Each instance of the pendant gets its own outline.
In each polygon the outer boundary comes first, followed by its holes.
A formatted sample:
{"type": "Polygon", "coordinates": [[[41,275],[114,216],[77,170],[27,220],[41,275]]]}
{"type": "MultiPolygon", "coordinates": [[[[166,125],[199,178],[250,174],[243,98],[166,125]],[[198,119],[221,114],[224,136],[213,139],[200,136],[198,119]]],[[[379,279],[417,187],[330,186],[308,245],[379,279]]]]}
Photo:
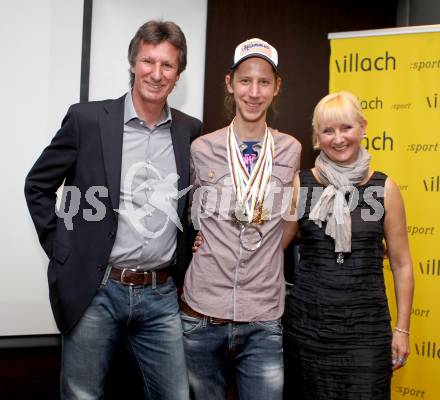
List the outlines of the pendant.
{"type": "Polygon", "coordinates": [[[256,207],[254,211],[253,216],[252,223],[261,225],[262,224],[266,222],[269,218],[269,214],[267,209],[263,208],[263,206],[262,202],[259,202],[256,207]]]}
{"type": "Polygon", "coordinates": [[[239,242],[241,247],[245,250],[249,252],[254,252],[262,245],[263,235],[257,224],[252,223],[254,222],[249,223],[246,211],[242,208],[237,208],[231,215],[231,219],[233,223],[238,225],[240,230],[239,235],[239,242]]]}
{"type": "Polygon", "coordinates": [[[237,225],[243,226],[247,224],[249,224],[249,220],[247,212],[245,208],[246,207],[241,207],[239,206],[232,212],[231,217],[234,223],[239,224],[237,225]]]}
{"type": "Polygon", "coordinates": [[[240,246],[245,250],[249,252],[253,252],[257,250],[261,246],[263,239],[263,235],[258,225],[246,224],[241,227],[239,236],[240,246]]]}
{"type": "Polygon", "coordinates": [[[337,256],[336,262],[339,264],[343,264],[344,262],[344,254],[341,252],[339,252],[337,256]]]}

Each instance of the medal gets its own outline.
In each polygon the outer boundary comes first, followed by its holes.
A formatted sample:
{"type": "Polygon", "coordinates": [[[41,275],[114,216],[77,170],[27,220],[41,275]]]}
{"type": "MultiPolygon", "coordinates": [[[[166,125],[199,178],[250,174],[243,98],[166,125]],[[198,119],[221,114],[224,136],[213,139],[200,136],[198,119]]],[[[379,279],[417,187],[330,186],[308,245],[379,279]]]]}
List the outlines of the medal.
{"type": "Polygon", "coordinates": [[[241,246],[248,251],[255,251],[262,243],[263,235],[258,226],[264,223],[269,218],[269,213],[263,207],[263,203],[269,192],[272,167],[272,162],[274,154],[274,144],[272,135],[266,125],[266,128],[261,153],[251,173],[249,173],[244,163],[233,129],[233,121],[228,128],[227,140],[228,162],[233,184],[237,199],[237,204],[232,216],[232,220],[240,226],[240,231],[239,238],[241,246]]]}
{"type": "Polygon", "coordinates": [[[263,234],[257,225],[248,224],[241,226],[239,237],[241,247],[247,251],[252,252],[256,250],[261,246],[263,238],[263,234]]]}
{"type": "Polygon", "coordinates": [[[252,252],[256,250],[260,247],[262,243],[263,235],[257,223],[249,223],[248,218],[243,208],[238,208],[232,213],[231,217],[232,221],[238,225],[240,230],[239,239],[241,247],[247,251],[252,252]]]}

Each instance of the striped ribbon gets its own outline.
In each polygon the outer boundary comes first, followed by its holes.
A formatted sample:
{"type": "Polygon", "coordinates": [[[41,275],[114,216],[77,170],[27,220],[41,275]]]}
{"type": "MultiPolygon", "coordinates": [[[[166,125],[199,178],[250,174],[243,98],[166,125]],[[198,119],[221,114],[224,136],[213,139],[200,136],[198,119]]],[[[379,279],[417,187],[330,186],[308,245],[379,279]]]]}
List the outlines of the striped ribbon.
{"type": "Polygon", "coordinates": [[[232,121],[228,128],[227,139],[228,162],[234,188],[236,193],[238,209],[246,218],[248,223],[263,223],[263,203],[269,192],[270,188],[270,181],[272,170],[272,165],[274,154],[274,143],[272,135],[266,124],[262,148],[259,156],[250,174],[245,165],[236,137],[232,121]]]}

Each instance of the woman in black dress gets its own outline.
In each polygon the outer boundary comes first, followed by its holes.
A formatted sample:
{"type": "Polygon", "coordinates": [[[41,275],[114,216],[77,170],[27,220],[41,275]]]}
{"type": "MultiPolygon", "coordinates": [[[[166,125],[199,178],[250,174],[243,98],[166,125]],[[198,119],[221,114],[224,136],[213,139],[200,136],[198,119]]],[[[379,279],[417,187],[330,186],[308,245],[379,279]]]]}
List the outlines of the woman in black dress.
{"type": "Polygon", "coordinates": [[[294,273],[294,285],[287,296],[285,317],[286,399],[337,400],[389,399],[392,370],[404,366],[409,353],[409,327],[414,284],[409,249],[403,201],[397,185],[384,174],[370,169],[370,155],[360,144],[368,123],[362,114],[358,99],[350,93],[342,92],[327,95],[316,106],[313,119],[314,145],[321,150],[312,170],[301,171],[294,179],[294,186],[298,195],[294,195],[293,205],[298,221],[287,223],[283,241],[286,246],[299,228],[300,234],[300,262],[294,273]],[[393,275],[397,307],[397,318],[391,331],[382,267],[384,252],[384,239],[393,275]]]}

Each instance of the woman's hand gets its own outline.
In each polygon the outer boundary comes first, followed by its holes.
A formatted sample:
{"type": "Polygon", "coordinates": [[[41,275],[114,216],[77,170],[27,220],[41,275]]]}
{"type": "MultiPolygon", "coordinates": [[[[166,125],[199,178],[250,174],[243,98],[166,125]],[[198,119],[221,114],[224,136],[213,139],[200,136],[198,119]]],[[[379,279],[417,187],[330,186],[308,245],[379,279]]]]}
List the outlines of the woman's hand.
{"type": "Polygon", "coordinates": [[[392,358],[393,370],[397,370],[405,365],[410,352],[409,341],[409,335],[405,333],[394,330],[393,334],[392,343],[392,358]]]}
{"type": "Polygon", "coordinates": [[[192,251],[194,254],[198,251],[199,247],[202,245],[204,238],[203,240],[203,236],[199,230],[197,234],[198,235],[196,235],[192,249],[192,251]]]}

